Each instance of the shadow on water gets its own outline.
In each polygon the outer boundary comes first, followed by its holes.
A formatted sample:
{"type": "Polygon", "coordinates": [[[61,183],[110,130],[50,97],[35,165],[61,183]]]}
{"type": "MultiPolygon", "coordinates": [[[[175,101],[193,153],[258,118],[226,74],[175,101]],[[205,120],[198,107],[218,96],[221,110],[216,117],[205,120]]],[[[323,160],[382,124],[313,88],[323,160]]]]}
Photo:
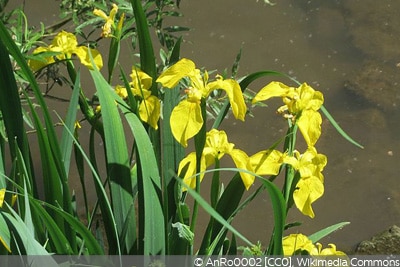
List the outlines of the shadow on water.
{"type": "MultiPolygon", "coordinates": [[[[197,65],[221,71],[230,66],[241,46],[243,51],[239,75],[245,75],[258,70],[274,70],[287,73],[323,92],[325,97],[325,106],[348,133],[366,147],[362,150],[355,147],[343,139],[325,118],[323,125],[323,134],[317,145],[318,152],[328,155],[328,165],[325,170],[325,195],[313,205],[317,217],[308,219],[293,209],[289,219],[303,221],[303,225],[293,230],[309,234],[337,222],[350,221],[350,225],[322,240],[323,243],[336,243],[339,248],[349,251],[359,242],[400,221],[400,192],[396,168],[400,155],[399,127],[397,122],[399,118],[400,93],[398,84],[400,55],[399,42],[400,18],[393,13],[400,8],[396,0],[374,1],[370,0],[356,1],[314,1],[276,0],[276,6],[270,6],[254,0],[207,0],[197,1],[183,0],[180,8],[185,17],[179,19],[179,24],[193,28],[185,36],[186,42],[183,46],[182,56],[193,59],[197,65]]],[[[229,138],[239,148],[251,153],[267,148],[285,132],[285,123],[274,113],[280,103],[271,101],[268,108],[254,110],[255,118],[248,118],[245,123],[228,120],[221,126],[230,133],[229,138]]],[[[267,242],[272,220],[269,197],[262,193],[238,218],[234,223],[250,240],[267,242]]],[[[30,20],[39,21],[43,15],[43,0],[30,2],[40,2],[42,5],[31,5],[28,10],[30,20]]],[[[57,12],[57,2],[47,0],[46,13],[57,12]],[[49,6],[54,6],[54,11],[48,10],[49,6]]],[[[263,84],[255,84],[250,88],[257,92],[263,84]]]]}

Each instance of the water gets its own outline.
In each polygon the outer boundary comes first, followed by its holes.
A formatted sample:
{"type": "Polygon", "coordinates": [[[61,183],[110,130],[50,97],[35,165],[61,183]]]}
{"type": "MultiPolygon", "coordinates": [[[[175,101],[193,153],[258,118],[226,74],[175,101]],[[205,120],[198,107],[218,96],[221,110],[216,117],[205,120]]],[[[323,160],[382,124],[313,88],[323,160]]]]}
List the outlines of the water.
{"type": "MultiPolygon", "coordinates": [[[[363,67],[366,60],[372,60],[377,67],[385,67],[382,78],[388,70],[396,73],[400,53],[392,43],[398,43],[398,32],[400,21],[393,14],[399,4],[394,0],[374,1],[320,1],[276,0],[276,6],[271,6],[251,0],[205,0],[199,1],[183,0],[180,8],[185,17],[170,22],[193,28],[184,36],[186,41],[182,48],[182,56],[194,60],[198,66],[205,66],[208,70],[230,68],[239,49],[243,48],[239,77],[260,70],[275,70],[287,73],[323,92],[325,97],[325,106],[349,135],[365,146],[361,150],[343,139],[325,118],[323,124],[323,134],[317,144],[318,151],[327,155],[328,165],[325,170],[325,195],[313,205],[316,217],[312,219],[306,218],[294,209],[290,212],[289,221],[302,221],[303,225],[292,231],[309,234],[335,223],[347,221],[352,223],[321,241],[325,244],[333,242],[342,250],[351,251],[357,243],[400,221],[400,193],[396,165],[399,161],[400,151],[397,102],[399,98],[397,82],[379,82],[375,79],[351,92],[344,87],[347,82],[355,80],[355,76],[363,67]],[[372,96],[367,102],[359,91],[371,86],[372,83],[372,96]],[[374,81],[378,84],[374,92],[374,81]]],[[[230,120],[221,126],[229,132],[229,140],[250,154],[269,147],[286,130],[285,123],[275,112],[280,103],[271,101],[268,108],[254,110],[255,118],[247,118],[246,124],[230,120]]],[[[260,240],[266,244],[272,225],[272,217],[268,195],[262,194],[240,215],[234,225],[253,242],[260,240]]],[[[37,21],[43,17],[43,9],[38,5],[31,5],[28,10],[30,20],[37,21]]],[[[52,7],[45,16],[57,11],[57,2],[48,0],[45,7],[52,7]]],[[[252,90],[256,91],[273,78],[251,85],[252,90]]],[[[29,0],[28,5],[36,2],[29,0]]],[[[40,0],[41,5],[46,1],[40,0]]]]}
{"type": "MultiPolygon", "coordinates": [[[[293,209],[289,218],[303,222],[302,226],[293,230],[309,234],[335,223],[343,221],[352,222],[348,226],[324,239],[323,243],[335,243],[344,250],[351,251],[357,243],[394,224],[399,223],[400,215],[399,208],[400,200],[398,178],[396,167],[399,159],[399,128],[396,121],[399,117],[397,109],[386,110],[375,103],[369,103],[355,94],[349,93],[344,87],[345,82],[355,76],[354,72],[361,68],[365,60],[375,60],[378,66],[393,60],[391,67],[395,72],[399,53],[380,52],[397,40],[396,32],[388,33],[387,45],[371,47],[359,40],[365,35],[377,38],[374,28],[352,33],[358,25],[363,26],[362,15],[379,18],[379,12],[385,12],[379,21],[365,21],[365,23],[386,24],[392,28],[398,26],[400,21],[389,17],[395,1],[309,1],[277,0],[274,7],[256,1],[230,0],[204,1],[182,1],[181,7],[186,25],[194,29],[185,36],[190,43],[183,46],[182,56],[191,58],[200,66],[221,70],[230,66],[241,46],[243,51],[239,75],[245,75],[258,70],[275,70],[287,73],[323,92],[325,97],[325,106],[345,130],[366,148],[360,150],[343,139],[325,118],[323,125],[323,135],[317,144],[318,152],[328,155],[328,165],[325,170],[325,195],[314,204],[316,216],[313,220],[306,218],[293,209]]],[[[245,125],[240,122],[222,125],[230,132],[229,138],[239,147],[250,153],[265,149],[275,141],[285,126],[273,113],[279,104],[272,102],[266,110],[257,109],[255,118],[248,118],[245,125]]],[[[263,195],[245,211],[237,225],[251,240],[265,240],[271,226],[271,219],[268,196],[263,195]]],[[[261,86],[252,86],[253,90],[258,91],[261,86]]],[[[370,39],[371,46],[377,41],[370,39]]]]}

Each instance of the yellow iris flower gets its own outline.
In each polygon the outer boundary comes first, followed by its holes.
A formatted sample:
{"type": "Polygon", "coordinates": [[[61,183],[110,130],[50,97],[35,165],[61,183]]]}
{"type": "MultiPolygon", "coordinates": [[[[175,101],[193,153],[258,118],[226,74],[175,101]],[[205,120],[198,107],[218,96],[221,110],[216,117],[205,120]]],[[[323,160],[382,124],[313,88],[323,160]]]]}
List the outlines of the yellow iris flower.
{"type": "Polygon", "coordinates": [[[304,214],[312,218],[315,216],[311,204],[321,197],[324,192],[324,185],[323,187],[324,177],[322,172],[327,163],[327,159],[325,155],[317,153],[316,149],[313,147],[309,147],[305,153],[301,154],[297,151],[294,152],[294,157],[286,156],[284,162],[292,165],[295,170],[299,171],[301,177],[296,186],[296,189],[293,193],[293,199],[298,209],[304,214]]]}
{"type": "Polygon", "coordinates": [[[89,48],[85,46],[79,46],[76,38],[74,34],[62,31],[56,35],[52,42],[50,46],[46,47],[37,47],[33,52],[33,56],[43,52],[54,52],[56,53],[55,57],[52,56],[46,57],[42,60],[31,59],[28,63],[33,71],[37,71],[42,68],[46,66],[55,62],[55,58],[58,59],[58,60],[71,59],[72,55],[76,55],[80,59],[81,63],[90,69],[93,69],[89,54],[89,49],[92,56],[95,64],[98,69],[101,69],[103,65],[102,57],[98,50],[89,48]]]}
{"type": "Polygon", "coordinates": [[[343,256],[347,255],[344,252],[336,250],[336,246],[333,244],[329,244],[329,248],[322,249],[322,245],[319,243],[313,244],[311,240],[306,236],[302,234],[291,234],[291,235],[284,237],[282,242],[283,246],[283,251],[285,256],[289,256],[299,254],[303,251],[306,251],[309,255],[316,256],[343,256]]]}
{"type": "Polygon", "coordinates": [[[317,256],[334,256],[332,255],[341,256],[346,256],[346,254],[344,252],[340,251],[337,250],[336,245],[332,244],[328,244],[329,247],[327,248],[322,249],[322,244],[318,243],[316,243],[314,248],[311,252],[310,255],[317,256]]]}
{"type": "Polygon", "coordinates": [[[115,28],[115,17],[118,11],[118,7],[116,4],[112,4],[112,8],[110,12],[110,14],[108,17],[104,11],[98,9],[94,9],[93,14],[105,20],[105,24],[102,27],[102,37],[110,37],[112,32],[112,29],[115,28]]]}
{"type": "Polygon", "coordinates": [[[249,159],[249,163],[253,172],[259,175],[277,175],[283,162],[284,162],[285,154],[277,150],[264,150],[252,155],[249,159]]]}
{"type": "Polygon", "coordinates": [[[282,241],[283,251],[284,256],[290,256],[302,251],[306,251],[309,253],[314,249],[314,245],[310,239],[306,236],[302,234],[291,234],[291,235],[284,237],[282,241]]]}
{"type": "MultiPolygon", "coordinates": [[[[161,107],[159,99],[156,96],[152,95],[150,90],[152,83],[152,78],[144,72],[137,68],[133,68],[130,76],[132,80],[130,84],[133,95],[137,96],[141,101],[139,107],[139,115],[142,121],[147,123],[155,129],[158,129],[158,121],[160,117],[160,111],[161,107]]],[[[128,97],[128,95],[125,87],[117,85],[115,89],[116,93],[122,98],[124,99],[128,97]]]]}
{"type": "Polygon", "coordinates": [[[321,134],[321,129],[322,119],[320,114],[318,111],[324,101],[322,93],[313,89],[312,87],[305,83],[301,84],[298,88],[291,87],[279,82],[272,82],[264,87],[257,93],[252,102],[254,103],[274,97],[281,97],[285,105],[279,108],[278,112],[283,112],[288,111],[287,117],[291,117],[297,124],[308,146],[314,146],[321,134]]]}
{"type": "Polygon", "coordinates": [[[185,147],[187,146],[187,140],[196,135],[200,130],[203,124],[203,120],[200,107],[201,100],[207,98],[212,91],[219,89],[224,90],[229,98],[234,117],[243,121],[247,110],[241,89],[237,81],[230,79],[222,79],[219,75],[215,81],[210,82],[207,71],[202,75],[199,69],[196,69],[194,62],[188,59],[183,58],[163,72],[159,77],[157,81],[167,88],[174,88],[178,84],[180,80],[186,77],[190,80],[190,86],[185,91],[187,97],[183,100],[173,109],[170,120],[172,132],[175,139],[185,147]]]}
{"type": "MultiPolygon", "coordinates": [[[[207,132],[205,145],[201,159],[200,168],[201,172],[205,171],[209,166],[215,164],[216,160],[219,160],[226,154],[230,155],[238,169],[248,169],[248,157],[246,153],[239,149],[235,149],[233,143],[229,143],[225,132],[213,129],[211,131],[207,132]]],[[[196,188],[196,153],[192,152],[180,162],[178,172],[181,175],[182,170],[186,168],[186,172],[183,178],[184,182],[185,183],[192,188],[196,188]]],[[[240,173],[243,182],[247,191],[254,181],[254,177],[249,176],[244,173],[240,173]]],[[[201,174],[199,179],[203,180],[204,174],[201,174]]]]}

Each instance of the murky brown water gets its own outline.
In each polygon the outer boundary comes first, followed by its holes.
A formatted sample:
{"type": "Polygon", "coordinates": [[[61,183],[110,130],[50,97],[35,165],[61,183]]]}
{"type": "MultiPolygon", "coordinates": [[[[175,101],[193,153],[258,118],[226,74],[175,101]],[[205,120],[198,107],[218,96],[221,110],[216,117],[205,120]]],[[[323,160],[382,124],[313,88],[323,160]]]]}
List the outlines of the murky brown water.
{"type": "MultiPolygon", "coordinates": [[[[391,14],[392,5],[397,5],[396,0],[372,1],[318,1],[276,0],[276,5],[271,7],[255,0],[204,0],[200,1],[182,0],[181,9],[185,18],[177,20],[178,24],[191,27],[192,31],[185,35],[186,42],[182,49],[182,56],[193,59],[199,66],[221,70],[230,67],[239,49],[244,47],[239,75],[245,75],[258,70],[276,70],[291,74],[301,81],[306,81],[325,95],[325,106],[348,133],[366,147],[362,150],[353,146],[342,138],[325,119],[323,126],[323,135],[317,144],[318,152],[328,155],[328,165],[325,170],[325,195],[313,205],[317,217],[309,219],[299,214],[294,208],[291,212],[290,219],[302,221],[303,225],[295,230],[308,234],[335,223],[349,221],[350,225],[326,238],[323,243],[336,243],[339,248],[349,251],[359,242],[392,225],[400,222],[400,194],[399,177],[396,168],[400,158],[399,125],[399,113],[396,107],[387,108],[379,104],[366,102],[360,97],[345,90],[344,85],[363,65],[364,59],[370,59],[380,64],[389,64],[395,72],[399,53],[379,53],[384,45],[391,41],[390,36],[396,41],[398,32],[392,32],[387,39],[374,43],[377,37],[372,34],[374,27],[380,23],[386,27],[399,28],[400,21],[374,13],[387,9],[385,14],[391,14]],[[354,33],[355,26],[370,23],[370,30],[354,33]],[[360,37],[367,36],[371,33],[371,47],[365,48],[360,37]],[[372,20],[362,20],[362,14],[367,14],[372,20]],[[374,22],[374,17],[381,18],[374,22]]],[[[248,118],[245,123],[230,121],[224,123],[223,128],[230,132],[229,138],[238,147],[252,153],[268,147],[285,131],[285,124],[275,113],[278,103],[272,101],[269,108],[255,110],[256,118],[248,118]]],[[[268,196],[264,193],[242,213],[235,224],[251,241],[267,241],[272,218],[268,196]]],[[[41,0],[37,1],[27,0],[31,20],[36,20],[53,13],[42,10],[45,2],[46,10],[52,6],[57,10],[57,2],[41,0]],[[38,1],[42,5],[33,5],[38,1]]],[[[252,86],[253,90],[261,89],[260,84],[252,86]]],[[[393,101],[399,98],[394,90],[393,101]]]]}

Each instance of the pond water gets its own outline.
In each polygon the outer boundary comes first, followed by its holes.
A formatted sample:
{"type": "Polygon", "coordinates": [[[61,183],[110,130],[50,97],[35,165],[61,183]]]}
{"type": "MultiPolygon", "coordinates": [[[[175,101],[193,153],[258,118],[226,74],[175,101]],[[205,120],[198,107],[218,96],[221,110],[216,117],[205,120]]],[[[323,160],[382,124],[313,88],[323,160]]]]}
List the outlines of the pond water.
{"type": "MultiPolygon", "coordinates": [[[[373,1],[369,0],[330,1],[314,0],[276,0],[276,5],[272,6],[253,0],[181,0],[181,11],[185,16],[172,22],[193,29],[186,34],[181,56],[193,59],[198,66],[204,66],[209,70],[230,68],[239,49],[243,49],[239,72],[239,77],[260,70],[274,70],[287,73],[323,92],[325,99],[325,106],[348,134],[363,145],[364,150],[353,146],[341,137],[326,118],[323,123],[323,134],[317,145],[318,152],[328,155],[328,164],[325,170],[325,195],[313,205],[316,217],[312,219],[306,218],[294,209],[290,213],[290,220],[302,221],[303,225],[291,231],[311,234],[320,229],[345,220],[351,224],[325,238],[322,243],[334,243],[341,249],[349,252],[361,241],[400,221],[400,185],[396,166],[400,159],[399,117],[400,93],[398,84],[400,55],[399,43],[400,35],[400,19],[395,13],[400,7],[396,0],[373,1]]],[[[274,113],[281,103],[272,101],[267,108],[254,109],[255,118],[247,118],[245,123],[229,120],[221,126],[229,132],[229,140],[250,154],[269,147],[286,131],[284,121],[274,113]]],[[[267,242],[272,223],[270,204],[267,194],[262,194],[242,213],[234,224],[249,240],[267,242]]],[[[29,20],[36,21],[56,11],[59,2],[47,0],[34,1],[28,0],[29,20]],[[46,1],[47,14],[43,14],[43,5],[46,1]]],[[[277,76],[251,86],[252,90],[256,91],[272,79],[286,81],[277,76]]]]}
{"type": "MultiPolygon", "coordinates": [[[[399,33],[400,19],[395,13],[400,6],[397,1],[317,1],[276,0],[276,5],[270,7],[261,1],[225,0],[216,1],[205,0],[200,1],[182,1],[181,7],[186,25],[194,29],[185,36],[189,43],[183,46],[182,56],[192,58],[200,66],[221,70],[230,67],[239,49],[243,49],[239,75],[244,75],[260,70],[275,70],[287,73],[323,92],[325,99],[325,106],[348,134],[361,143],[365,148],[359,149],[344,140],[325,118],[323,125],[323,134],[317,145],[318,151],[327,155],[328,164],[325,170],[325,194],[314,206],[316,215],[314,219],[306,218],[293,209],[290,219],[302,221],[303,225],[293,230],[307,234],[341,221],[347,221],[352,223],[321,241],[325,243],[334,242],[344,250],[351,251],[357,243],[394,224],[398,224],[400,219],[400,192],[399,177],[396,167],[400,159],[399,114],[398,106],[400,94],[398,82],[400,74],[398,66],[400,60],[399,33]],[[369,73],[375,80],[364,78],[363,73],[369,73]],[[380,75],[371,74],[371,67],[380,75]]],[[[222,126],[230,132],[229,138],[239,147],[250,153],[269,147],[287,128],[274,113],[280,103],[270,102],[268,108],[255,110],[255,117],[247,119],[245,124],[232,122],[222,126]]],[[[265,240],[271,223],[268,195],[263,195],[244,212],[237,224],[251,240],[265,240]]],[[[254,91],[260,90],[261,86],[250,86],[254,91]]]]}

